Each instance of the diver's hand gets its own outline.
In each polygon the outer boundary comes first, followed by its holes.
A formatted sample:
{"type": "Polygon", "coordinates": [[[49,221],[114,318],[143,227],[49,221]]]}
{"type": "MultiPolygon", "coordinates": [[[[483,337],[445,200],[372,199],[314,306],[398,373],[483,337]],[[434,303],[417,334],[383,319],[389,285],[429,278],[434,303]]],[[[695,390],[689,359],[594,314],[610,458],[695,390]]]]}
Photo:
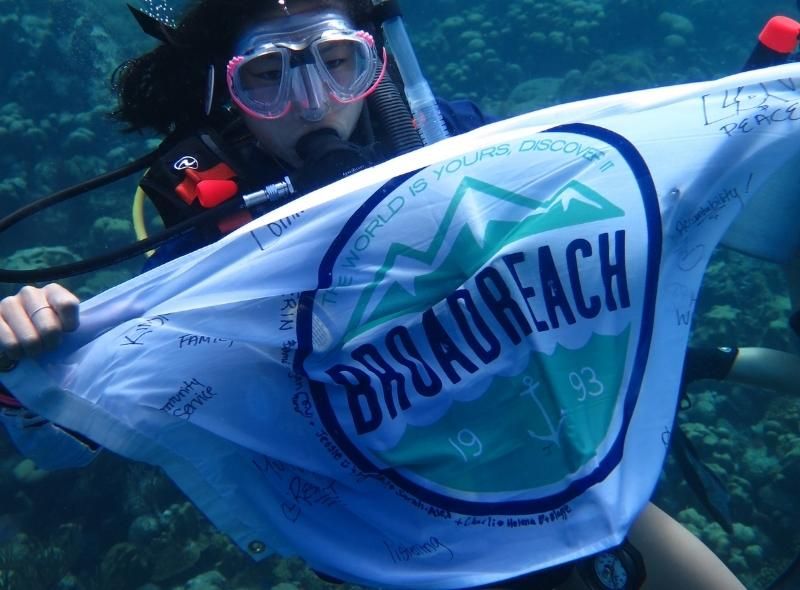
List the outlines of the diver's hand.
{"type": "Polygon", "coordinates": [[[79,324],[79,299],[67,289],[57,284],[53,283],[41,288],[29,286],[24,287],[15,295],[0,299],[0,348],[3,355],[12,360],[16,360],[26,356],[35,356],[46,350],[54,348],[59,342],[63,333],[75,330],[79,324]]]}

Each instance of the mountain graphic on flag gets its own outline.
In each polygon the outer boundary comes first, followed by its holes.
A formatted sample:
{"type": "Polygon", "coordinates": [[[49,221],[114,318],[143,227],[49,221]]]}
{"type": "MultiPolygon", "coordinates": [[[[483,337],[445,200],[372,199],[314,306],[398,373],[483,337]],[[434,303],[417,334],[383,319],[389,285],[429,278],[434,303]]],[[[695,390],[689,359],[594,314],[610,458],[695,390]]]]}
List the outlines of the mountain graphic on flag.
{"type": "Polygon", "coordinates": [[[402,315],[424,311],[457,289],[506,246],[519,240],[548,231],[623,216],[625,212],[590,187],[574,179],[569,181],[549,198],[542,200],[505,190],[495,185],[466,176],[457,189],[428,247],[423,249],[396,242],[390,246],[384,262],[358,300],[344,336],[344,343],[372,328],[402,315]],[[486,213],[497,215],[497,210],[507,215],[507,219],[486,219],[486,213]],[[487,199],[499,200],[505,206],[498,208],[487,204],[487,199]]]}

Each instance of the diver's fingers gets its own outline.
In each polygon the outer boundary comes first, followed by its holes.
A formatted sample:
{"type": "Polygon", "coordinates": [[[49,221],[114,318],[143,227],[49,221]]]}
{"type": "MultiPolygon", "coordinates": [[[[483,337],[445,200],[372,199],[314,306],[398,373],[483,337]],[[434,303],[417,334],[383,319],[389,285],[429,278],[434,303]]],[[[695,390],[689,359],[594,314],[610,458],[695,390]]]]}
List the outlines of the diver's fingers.
{"type": "MultiPolygon", "coordinates": [[[[13,359],[18,359],[26,355],[34,355],[41,352],[43,344],[41,336],[31,320],[28,309],[24,303],[25,299],[32,302],[36,299],[36,293],[31,293],[30,290],[39,290],[31,287],[25,287],[17,295],[4,298],[0,302],[0,315],[3,325],[0,336],[6,356],[13,359]],[[23,299],[23,292],[27,293],[23,299]]],[[[41,295],[41,304],[47,306],[46,301],[41,295]]]]}
{"type": "Polygon", "coordinates": [[[76,330],[79,325],[79,306],[80,302],[77,296],[62,286],[56,283],[52,283],[45,286],[42,290],[48,303],[59,317],[63,331],[68,332],[76,330]]]}
{"type": "MultiPolygon", "coordinates": [[[[54,348],[59,342],[64,329],[60,314],[53,304],[57,302],[60,308],[64,297],[64,292],[70,293],[57,285],[50,285],[44,288],[25,287],[17,294],[30,322],[33,326],[38,337],[38,341],[34,340],[27,341],[20,338],[21,343],[26,354],[32,356],[38,354],[44,350],[54,348]],[[52,303],[48,296],[52,293],[54,297],[52,303]]],[[[27,328],[21,320],[19,325],[27,328]]]]}
{"type": "Polygon", "coordinates": [[[34,356],[57,345],[63,332],[76,330],[79,323],[79,300],[75,295],[60,285],[54,283],[41,288],[27,286],[22,288],[18,294],[0,300],[0,346],[8,357],[15,360],[25,356],[34,356]]]}

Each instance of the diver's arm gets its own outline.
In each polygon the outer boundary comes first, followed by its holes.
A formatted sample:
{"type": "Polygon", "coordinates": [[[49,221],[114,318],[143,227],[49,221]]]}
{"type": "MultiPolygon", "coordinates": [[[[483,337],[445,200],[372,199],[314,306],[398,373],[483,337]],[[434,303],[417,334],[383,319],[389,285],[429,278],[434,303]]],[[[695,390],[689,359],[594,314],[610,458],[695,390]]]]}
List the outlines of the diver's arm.
{"type": "MultiPolygon", "coordinates": [[[[73,293],[58,284],[50,284],[42,288],[26,286],[15,295],[0,300],[0,349],[5,361],[19,359],[25,356],[34,356],[57,345],[63,332],[72,331],[78,327],[79,300],[73,293]]],[[[9,436],[21,453],[34,461],[39,468],[50,470],[83,466],[93,459],[100,450],[98,446],[78,433],[73,432],[32,413],[21,404],[0,383],[0,425],[4,426],[9,436]]]]}
{"type": "Polygon", "coordinates": [[[647,578],[642,590],[673,590],[679,588],[686,590],[744,590],[744,586],[718,557],[699,539],[677,521],[650,502],[634,523],[629,535],[630,542],[641,552],[644,559],[647,578]]]}
{"type": "Polygon", "coordinates": [[[15,295],[0,299],[0,347],[6,357],[15,360],[27,356],[34,356],[57,345],[63,333],[75,330],[79,324],[79,300],[74,294],[60,285],[53,283],[41,288],[29,286],[24,287],[15,295]]]}
{"type": "Polygon", "coordinates": [[[737,356],[725,380],[733,382],[790,394],[800,394],[800,356],[794,354],[768,348],[754,347],[739,348],[737,356]]]}
{"type": "MultiPolygon", "coordinates": [[[[744,586],[718,557],[699,539],[677,521],[650,502],[633,524],[628,536],[631,543],[640,553],[644,561],[646,579],[640,590],[744,590],[744,586]]],[[[589,586],[584,582],[576,569],[565,583],[558,586],[556,590],[588,590],[589,586]]]]}

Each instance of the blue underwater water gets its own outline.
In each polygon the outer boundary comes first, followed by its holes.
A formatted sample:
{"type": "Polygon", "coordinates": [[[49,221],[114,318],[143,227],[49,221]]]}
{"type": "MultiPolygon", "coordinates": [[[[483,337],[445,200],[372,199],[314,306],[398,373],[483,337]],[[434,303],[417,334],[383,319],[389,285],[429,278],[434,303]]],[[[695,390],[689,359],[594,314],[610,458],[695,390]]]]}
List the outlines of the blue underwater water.
{"type": "MultiPolygon", "coordinates": [[[[469,98],[494,115],[507,116],[557,103],[650,87],[711,79],[738,72],[754,47],[759,30],[773,14],[800,18],[794,1],[718,2],[695,0],[509,0],[403,0],[407,21],[421,62],[435,92],[449,98],[469,98]]],[[[5,435],[0,440],[0,589],[268,589],[287,590],[329,587],[296,560],[271,559],[254,566],[204,519],[168,481],[148,466],[132,465],[107,454],[80,471],[45,473],[17,454],[5,435]]],[[[158,144],[156,135],[125,134],[107,116],[115,101],[108,81],[116,65],[153,47],[153,42],[139,31],[124,3],[105,0],[0,0],[0,216],[43,195],[122,165],[158,144]]],[[[703,381],[689,388],[690,406],[679,413],[686,435],[729,494],[733,525],[728,532],[699,502],[673,458],[668,459],[656,501],[709,545],[750,588],[765,588],[800,552],[800,502],[800,398],[734,385],[703,381]]],[[[781,267],[722,249],[713,257],[697,306],[692,342],[709,346],[765,346],[796,351],[788,326],[791,303],[781,267]]],[[[133,177],[51,211],[0,236],[0,267],[19,268],[66,263],[123,245],[134,239],[129,210],[136,181],[133,177]]],[[[85,298],[136,275],[143,261],[136,259],[104,270],[66,280],[66,285],[85,298]]],[[[2,285],[2,295],[17,291],[17,285],[2,285]]],[[[169,14],[180,15],[180,2],[169,14]]]]}

